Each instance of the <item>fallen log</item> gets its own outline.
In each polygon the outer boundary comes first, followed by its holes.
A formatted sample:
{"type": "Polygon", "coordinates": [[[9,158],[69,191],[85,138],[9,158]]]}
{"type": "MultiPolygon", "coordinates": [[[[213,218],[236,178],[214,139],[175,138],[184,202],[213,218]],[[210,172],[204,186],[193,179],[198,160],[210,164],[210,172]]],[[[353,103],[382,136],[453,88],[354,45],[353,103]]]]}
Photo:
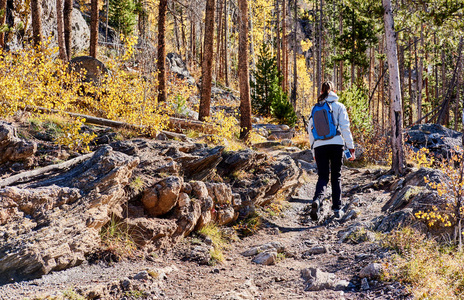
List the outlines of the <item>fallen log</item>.
{"type": "MultiPolygon", "coordinates": [[[[141,130],[146,127],[141,125],[136,125],[124,122],[111,120],[92,116],[83,114],[80,114],[41,107],[31,106],[26,106],[25,109],[26,111],[47,113],[64,113],[70,116],[78,118],[85,118],[86,122],[87,123],[115,128],[125,128],[133,130],[141,130]]],[[[192,129],[203,132],[207,131],[209,132],[213,131],[213,127],[210,125],[201,121],[184,119],[172,117],[170,117],[168,121],[169,121],[168,126],[171,129],[179,130],[184,129],[192,129]]]]}
{"type": "Polygon", "coordinates": [[[18,174],[13,176],[8,177],[8,178],[0,181],[0,188],[8,186],[18,182],[23,182],[31,180],[38,176],[45,174],[49,172],[69,169],[69,168],[82,162],[90,158],[94,154],[92,151],[91,153],[71,159],[62,163],[47,166],[42,168],[36,169],[18,174]]]}

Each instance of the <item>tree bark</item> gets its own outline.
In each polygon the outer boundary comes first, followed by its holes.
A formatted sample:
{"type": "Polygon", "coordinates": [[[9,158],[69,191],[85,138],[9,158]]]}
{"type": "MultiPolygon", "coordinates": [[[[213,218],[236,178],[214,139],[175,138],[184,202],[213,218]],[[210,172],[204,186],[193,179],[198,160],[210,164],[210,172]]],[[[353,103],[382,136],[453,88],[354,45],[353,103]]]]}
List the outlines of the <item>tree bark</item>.
{"type": "Polygon", "coordinates": [[[293,106],[296,110],[297,104],[297,81],[298,77],[297,70],[297,32],[298,26],[297,5],[297,0],[295,0],[294,3],[294,37],[293,35],[294,40],[293,57],[293,86],[291,95],[293,106]]]}
{"type": "Polygon", "coordinates": [[[390,0],[382,0],[384,11],[384,23],[386,35],[387,58],[389,70],[389,81],[391,100],[390,111],[391,115],[392,147],[392,169],[396,175],[401,175],[404,171],[404,155],[402,135],[402,105],[401,92],[399,80],[398,57],[397,52],[396,33],[394,27],[394,23],[392,9],[390,0]]]}
{"type": "Polygon", "coordinates": [[[35,47],[40,50],[42,43],[43,36],[42,35],[42,1],[40,0],[31,0],[31,8],[33,35],[33,42],[35,47]]]}
{"type": "Polygon", "coordinates": [[[206,5],[205,27],[204,48],[202,63],[202,79],[200,93],[199,118],[200,121],[204,121],[206,117],[210,117],[210,103],[211,99],[212,77],[213,50],[214,40],[214,26],[215,16],[214,18],[216,7],[215,0],[207,0],[206,5]]]}
{"type": "Polygon", "coordinates": [[[423,28],[423,24],[421,24],[420,37],[420,49],[419,54],[420,54],[418,71],[417,80],[418,84],[417,99],[417,117],[419,120],[422,119],[422,99],[423,79],[423,59],[424,39],[423,28]]]}
{"type": "Polygon", "coordinates": [[[56,0],[57,25],[57,36],[59,52],[59,56],[63,61],[67,61],[67,53],[64,38],[64,29],[63,8],[63,1],[61,0],[56,0]]]}
{"type": "Polygon", "coordinates": [[[228,13],[227,0],[223,0],[225,1],[224,10],[224,67],[225,85],[228,86],[230,85],[229,80],[229,71],[228,58],[229,54],[228,39],[228,33],[229,29],[228,24],[228,13]]]}
{"type": "Polygon", "coordinates": [[[217,41],[215,65],[215,73],[216,81],[220,81],[222,78],[220,68],[221,70],[221,62],[222,44],[223,40],[222,36],[223,32],[222,20],[224,0],[218,0],[218,9],[217,24],[218,22],[217,30],[217,34],[216,41],[217,41]]]}
{"type": "MultiPolygon", "coordinates": [[[[4,26],[6,21],[6,16],[7,0],[0,0],[0,27],[4,26]]],[[[0,48],[3,49],[5,48],[5,36],[4,32],[0,32],[0,48]]]]}
{"type": "Polygon", "coordinates": [[[282,63],[283,77],[282,88],[284,92],[288,92],[288,52],[286,24],[287,6],[287,0],[283,0],[282,3],[282,63]]]}
{"type": "Polygon", "coordinates": [[[166,81],[166,44],[165,38],[166,24],[166,16],[168,0],[160,0],[159,5],[158,30],[158,59],[157,63],[158,75],[158,103],[166,102],[167,98],[166,81]]]}
{"type": "Polygon", "coordinates": [[[321,38],[322,32],[322,0],[320,0],[320,7],[318,8],[317,4],[318,4],[317,0],[316,1],[316,11],[319,11],[319,23],[317,27],[317,59],[316,57],[317,63],[317,72],[316,76],[317,86],[317,95],[319,95],[321,91],[322,75],[321,57],[322,55],[322,36],[321,38]]]}
{"type": "Polygon", "coordinates": [[[98,31],[99,17],[98,4],[98,0],[91,0],[91,16],[90,37],[90,56],[97,58],[98,44],[98,31]]]}
{"type": "Polygon", "coordinates": [[[280,73],[281,71],[282,73],[281,56],[281,48],[280,29],[280,5],[279,0],[276,0],[275,2],[276,14],[276,20],[277,18],[276,27],[276,39],[277,51],[276,55],[277,63],[277,67],[280,73]]]}
{"type": "Polygon", "coordinates": [[[72,12],[73,8],[72,6],[73,0],[64,0],[63,18],[64,20],[64,42],[67,56],[67,60],[71,60],[72,54],[72,12]]]}
{"type": "Polygon", "coordinates": [[[249,70],[248,63],[249,65],[248,52],[248,18],[247,14],[248,10],[248,0],[238,0],[239,8],[239,24],[240,28],[239,35],[239,51],[238,64],[239,74],[240,96],[240,125],[241,129],[240,136],[241,139],[247,140],[252,129],[251,116],[250,86],[249,81],[249,70]]]}

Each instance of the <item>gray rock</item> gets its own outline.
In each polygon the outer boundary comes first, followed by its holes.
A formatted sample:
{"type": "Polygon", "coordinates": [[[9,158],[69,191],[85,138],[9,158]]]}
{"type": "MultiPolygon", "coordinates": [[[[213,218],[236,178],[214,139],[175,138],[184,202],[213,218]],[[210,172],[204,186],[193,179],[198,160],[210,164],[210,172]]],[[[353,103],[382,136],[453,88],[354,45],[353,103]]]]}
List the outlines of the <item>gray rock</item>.
{"type": "Polygon", "coordinates": [[[360,271],[359,276],[361,278],[367,278],[371,279],[378,278],[380,277],[382,270],[382,265],[379,263],[371,263],[365,267],[360,271]]]}
{"type": "Polygon", "coordinates": [[[84,82],[100,83],[104,77],[109,71],[103,63],[97,59],[90,56],[79,56],[72,59],[69,63],[69,68],[76,72],[84,74],[84,82]]]}
{"type": "Polygon", "coordinates": [[[138,280],[146,280],[150,279],[150,276],[148,272],[146,271],[142,271],[138,273],[133,277],[133,279],[138,280]]]}
{"type": "Polygon", "coordinates": [[[255,263],[265,265],[273,265],[276,263],[277,257],[277,252],[273,251],[267,251],[269,252],[264,252],[260,253],[254,257],[252,261],[255,263]]]}
{"type": "Polygon", "coordinates": [[[319,246],[317,246],[313,247],[307,251],[310,254],[314,255],[327,253],[327,250],[325,246],[321,245],[319,246]]]}
{"type": "Polygon", "coordinates": [[[284,252],[285,251],[285,247],[279,242],[272,242],[270,243],[269,243],[254,247],[242,253],[243,256],[251,256],[256,255],[262,252],[269,251],[274,251],[280,253],[284,252]]]}
{"type": "Polygon", "coordinates": [[[303,269],[301,273],[302,278],[305,280],[305,291],[319,291],[329,289],[334,289],[336,282],[336,276],[332,273],[324,272],[317,268],[310,268],[306,269],[303,269]]]}
{"type": "Polygon", "coordinates": [[[367,278],[363,278],[361,281],[361,289],[364,290],[369,290],[370,288],[368,281],[368,279],[367,278]]]}
{"type": "Polygon", "coordinates": [[[342,291],[347,289],[350,284],[350,282],[346,280],[339,280],[335,282],[334,286],[334,290],[337,291],[342,291]]]}

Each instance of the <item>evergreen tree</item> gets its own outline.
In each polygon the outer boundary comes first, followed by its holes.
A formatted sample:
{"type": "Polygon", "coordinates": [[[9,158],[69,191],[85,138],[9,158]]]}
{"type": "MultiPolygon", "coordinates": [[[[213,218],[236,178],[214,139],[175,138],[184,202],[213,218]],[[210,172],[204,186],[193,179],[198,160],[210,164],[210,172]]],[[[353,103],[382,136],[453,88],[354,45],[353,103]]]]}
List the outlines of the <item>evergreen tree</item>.
{"type": "Polygon", "coordinates": [[[280,86],[281,81],[281,77],[277,67],[277,61],[275,56],[272,56],[268,45],[265,42],[261,47],[256,69],[253,73],[255,80],[250,82],[252,93],[252,107],[257,113],[268,117],[271,113],[271,106],[273,99],[273,95],[275,95],[277,91],[275,92],[276,86],[280,86]]]}
{"type": "Polygon", "coordinates": [[[133,0],[110,0],[109,15],[109,22],[111,26],[118,29],[121,33],[125,35],[129,35],[133,32],[136,21],[137,14],[136,13],[137,7],[133,0]]]}
{"type": "Polygon", "coordinates": [[[288,100],[288,95],[283,90],[281,85],[282,81],[282,76],[277,67],[277,59],[270,53],[268,45],[264,43],[261,48],[256,69],[253,73],[255,80],[250,82],[250,85],[252,89],[252,105],[256,112],[259,114],[267,116],[271,115],[283,123],[293,127],[297,120],[297,118],[293,107],[288,100]]]}

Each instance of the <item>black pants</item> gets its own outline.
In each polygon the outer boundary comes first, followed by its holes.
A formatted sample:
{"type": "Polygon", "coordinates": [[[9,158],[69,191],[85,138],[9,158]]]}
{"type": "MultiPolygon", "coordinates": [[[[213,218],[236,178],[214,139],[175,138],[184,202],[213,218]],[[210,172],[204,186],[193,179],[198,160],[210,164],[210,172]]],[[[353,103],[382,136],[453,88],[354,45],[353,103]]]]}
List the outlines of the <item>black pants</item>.
{"type": "Polygon", "coordinates": [[[326,187],[329,181],[329,171],[331,174],[332,198],[332,209],[337,210],[341,208],[341,172],[343,149],[343,145],[323,145],[315,148],[315,156],[318,172],[318,180],[316,186],[315,194],[313,200],[320,198],[323,194],[326,187]]]}

